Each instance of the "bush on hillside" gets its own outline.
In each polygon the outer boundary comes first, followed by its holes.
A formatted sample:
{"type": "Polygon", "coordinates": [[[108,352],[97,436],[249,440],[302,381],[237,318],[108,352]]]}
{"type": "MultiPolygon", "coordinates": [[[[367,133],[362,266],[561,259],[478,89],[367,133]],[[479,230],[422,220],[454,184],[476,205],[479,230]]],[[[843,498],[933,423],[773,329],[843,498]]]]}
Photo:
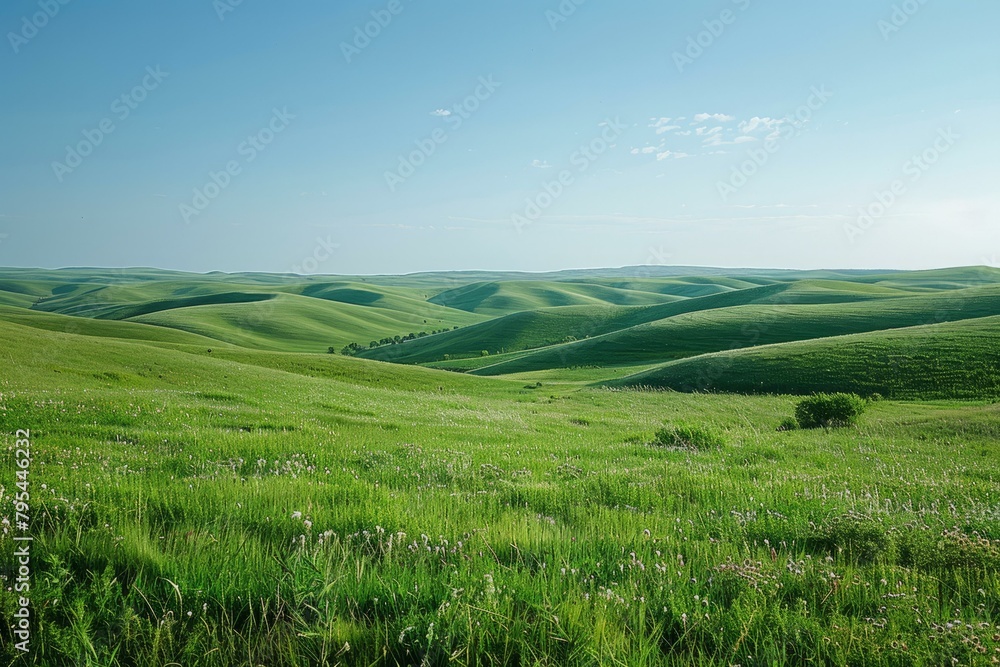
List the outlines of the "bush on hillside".
{"type": "Polygon", "coordinates": [[[712,428],[703,425],[687,424],[679,424],[665,427],[657,431],[655,435],[655,443],[662,446],[675,447],[699,451],[709,450],[722,448],[726,443],[724,437],[712,428]]]}
{"type": "Polygon", "coordinates": [[[777,429],[777,431],[781,432],[785,432],[799,429],[799,423],[795,418],[791,417],[787,417],[782,420],[777,429]]]}
{"type": "Polygon", "coordinates": [[[853,425],[866,410],[868,403],[862,398],[856,394],[836,393],[834,394],[818,394],[802,400],[796,407],[795,416],[799,426],[806,429],[839,427],[853,425]]]}
{"type": "Polygon", "coordinates": [[[819,529],[820,539],[831,553],[840,553],[852,561],[863,563],[871,563],[883,556],[891,553],[893,544],[885,527],[872,518],[852,513],[830,519],[819,529]]]}

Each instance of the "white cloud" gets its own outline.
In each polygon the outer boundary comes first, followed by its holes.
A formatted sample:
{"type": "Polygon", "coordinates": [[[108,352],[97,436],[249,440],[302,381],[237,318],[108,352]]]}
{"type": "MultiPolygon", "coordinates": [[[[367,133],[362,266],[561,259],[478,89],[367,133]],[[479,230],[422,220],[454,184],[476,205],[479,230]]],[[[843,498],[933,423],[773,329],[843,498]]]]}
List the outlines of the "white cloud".
{"type": "Polygon", "coordinates": [[[718,134],[722,132],[723,128],[719,126],[712,128],[708,128],[707,126],[703,126],[696,129],[696,134],[699,136],[710,136],[718,134]]]}
{"type": "Polygon", "coordinates": [[[536,159],[531,162],[531,167],[535,168],[544,169],[548,169],[553,167],[546,161],[536,159]]]}
{"type": "Polygon", "coordinates": [[[645,154],[651,154],[656,152],[659,148],[652,146],[648,146],[641,148],[633,148],[630,153],[634,155],[645,154]]]}
{"type": "Polygon", "coordinates": [[[764,129],[772,131],[777,129],[786,120],[767,117],[755,117],[747,121],[741,121],[739,124],[739,130],[745,134],[749,134],[759,130],[764,129]]]}
{"type": "Polygon", "coordinates": [[[715,114],[701,113],[695,115],[694,118],[695,122],[700,123],[710,119],[713,119],[719,122],[730,122],[736,119],[731,115],[717,113],[715,114]]]}
{"type": "Polygon", "coordinates": [[[712,133],[707,135],[703,143],[704,146],[711,147],[716,147],[724,145],[742,144],[743,143],[758,141],[756,137],[745,135],[737,136],[731,141],[725,141],[723,133],[712,133]]]}
{"type": "Polygon", "coordinates": [[[668,150],[660,153],[656,156],[657,160],[660,161],[670,158],[676,159],[680,159],[690,157],[690,155],[686,153],[680,152],[673,152],[668,150]]]}
{"type": "Polygon", "coordinates": [[[449,110],[445,109],[436,109],[438,110],[432,111],[430,115],[440,117],[448,117],[453,113],[449,110]]]}

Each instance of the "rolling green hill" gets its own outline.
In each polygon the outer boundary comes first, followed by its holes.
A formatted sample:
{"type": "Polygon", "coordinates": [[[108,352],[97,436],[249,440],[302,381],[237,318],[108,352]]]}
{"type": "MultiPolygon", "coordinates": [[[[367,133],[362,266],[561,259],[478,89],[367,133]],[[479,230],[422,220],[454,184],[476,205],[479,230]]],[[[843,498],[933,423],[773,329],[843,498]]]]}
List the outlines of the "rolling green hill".
{"type": "Polygon", "coordinates": [[[622,379],[609,382],[608,386],[661,388],[682,391],[705,391],[751,393],[777,393],[853,392],[865,395],[879,394],[894,399],[972,398],[1000,398],[1000,316],[772,345],[705,355],[666,364],[622,379]]]}
{"type": "Polygon", "coordinates": [[[983,266],[915,272],[791,271],[705,269],[701,275],[686,267],[628,267],[540,274],[468,272],[353,277],[252,273],[191,274],[151,269],[0,269],[0,318],[41,329],[196,348],[227,345],[259,350],[320,353],[354,343],[368,348],[371,341],[433,331],[443,332],[361,352],[365,359],[427,365],[483,375],[538,374],[557,379],[561,368],[577,377],[600,377],[599,368],[636,369],[725,350],[905,327],[1000,314],[1000,271],[983,266]]]}
{"type": "Polygon", "coordinates": [[[765,344],[857,333],[1000,314],[1000,285],[933,294],[842,303],[807,304],[799,302],[801,291],[794,289],[768,296],[767,302],[705,310],[674,316],[585,340],[542,349],[515,359],[480,368],[474,372],[484,375],[499,375],[563,367],[621,365],[643,361],[668,361],[713,352],[765,344]],[[784,296],[790,303],[780,303],[784,296]]]}
{"type": "Polygon", "coordinates": [[[70,270],[65,283],[56,286],[43,282],[7,281],[9,285],[31,295],[0,292],[0,304],[28,306],[47,313],[71,315],[81,319],[123,320],[170,328],[254,348],[318,352],[356,342],[367,346],[370,340],[457,327],[482,321],[486,317],[426,302],[420,290],[397,287],[372,286],[361,282],[320,280],[283,276],[204,275],[181,281],[169,272],[160,280],[145,272],[111,275],[70,270]]]}
{"type": "Polygon", "coordinates": [[[334,283],[315,283],[296,288],[295,293],[313,298],[342,303],[407,313],[421,318],[462,323],[481,321],[484,317],[469,316],[466,312],[433,303],[427,300],[427,290],[406,289],[395,287],[374,286],[358,282],[338,282],[334,283]]]}
{"type": "Polygon", "coordinates": [[[0,306],[0,321],[52,332],[77,334],[84,336],[185,345],[208,346],[218,345],[220,341],[179,330],[125,321],[103,320],[75,317],[51,313],[42,313],[22,308],[0,306]]]}
{"type": "Polygon", "coordinates": [[[470,312],[496,315],[542,308],[576,305],[645,305],[671,302],[681,297],[645,291],[626,290],[586,283],[570,283],[515,281],[476,283],[443,292],[429,299],[433,303],[470,312]]]}
{"type": "MultiPolygon", "coordinates": [[[[688,298],[657,305],[624,307],[600,306],[549,308],[518,312],[455,331],[395,346],[379,348],[362,354],[363,357],[401,363],[426,363],[443,361],[446,354],[453,359],[476,356],[485,350],[492,355],[515,352],[563,343],[568,340],[589,338],[688,313],[745,305],[778,303],[789,304],[843,303],[912,295],[902,290],[836,281],[802,281],[793,283],[774,283],[742,289],[731,289],[707,296],[688,298]]],[[[488,365],[497,361],[487,363],[476,362],[473,367],[488,365]]],[[[465,370],[471,367],[467,364],[458,364],[465,370]]]]}
{"type": "Polygon", "coordinates": [[[448,317],[424,317],[420,314],[381,309],[289,294],[280,294],[263,302],[182,307],[133,318],[129,321],[179,329],[245,347],[279,351],[324,352],[330,345],[338,349],[351,342],[364,343],[382,337],[463,325],[480,320],[479,316],[459,311],[437,312],[448,317]]]}
{"type": "Polygon", "coordinates": [[[688,298],[706,296],[736,290],[746,289],[779,282],[775,279],[745,277],[741,278],[722,276],[687,276],[674,278],[601,278],[575,279],[566,282],[572,283],[583,282],[624,290],[650,292],[688,298]]]}
{"type": "MultiPolygon", "coordinates": [[[[178,331],[131,323],[80,320],[82,329],[69,332],[13,322],[9,315],[10,309],[3,309],[0,319],[0,367],[3,371],[0,387],[22,391],[48,385],[77,389],[166,390],[190,390],[195,388],[220,394],[239,386],[245,391],[251,387],[262,395],[271,391],[285,391],[294,376],[330,381],[378,391],[401,392],[426,389],[432,385],[448,391],[473,388],[486,394],[510,392],[519,385],[417,367],[376,363],[335,355],[273,352],[218,346],[208,349],[201,343],[207,339],[178,331]],[[140,331],[161,333],[162,337],[141,338],[140,331]]],[[[46,315],[50,324],[61,317],[46,315]]]]}
{"type": "Polygon", "coordinates": [[[878,274],[855,277],[853,281],[891,287],[899,287],[910,290],[946,290],[1000,283],[1000,268],[981,266],[973,266],[921,271],[899,272],[887,274],[878,274]]]}
{"type": "Polygon", "coordinates": [[[469,326],[465,328],[396,345],[383,347],[362,353],[362,357],[400,363],[422,363],[443,360],[446,355],[453,358],[479,356],[483,349],[493,354],[505,351],[520,351],[564,342],[570,337],[579,339],[612,331],[644,321],[649,309],[644,307],[586,306],[568,306],[519,312],[469,326]]]}

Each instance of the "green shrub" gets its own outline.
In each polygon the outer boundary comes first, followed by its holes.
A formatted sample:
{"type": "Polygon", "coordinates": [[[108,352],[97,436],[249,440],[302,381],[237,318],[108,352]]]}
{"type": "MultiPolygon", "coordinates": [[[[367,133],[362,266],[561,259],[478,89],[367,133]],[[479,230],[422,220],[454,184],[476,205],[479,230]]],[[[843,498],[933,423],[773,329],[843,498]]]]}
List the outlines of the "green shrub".
{"type": "Polygon", "coordinates": [[[822,428],[853,425],[864,412],[868,404],[864,399],[854,394],[836,393],[834,394],[818,394],[802,400],[796,407],[795,417],[799,426],[803,428],[822,428]]]}
{"type": "Polygon", "coordinates": [[[726,443],[724,437],[712,428],[703,425],[687,424],[679,424],[665,427],[657,431],[655,435],[655,444],[663,446],[674,447],[702,451],[722,448],[726,443]]]}
{"type": "Polygon", "coordinates": [[[777,431],[781,432],[790,431],[798,429],[799,425],[798,421],[792,417],[787,417],[782,420],[777,429],[777,431]]]}
{"type": "Polygon", "coordinates": [[[861,563],[871,563],[884,556],[891,558],[893,544],[884,526],[869,517],[853,514],[848,514],[829,519],[820,529],[821,539],[829,551],[842,554],[851,561],[861,563]]]}
{"type": "Polygon", "coordinates": [[[908,530],[900,535],[900,564],[930,572],[940,571],[953,572],[958,570],[995,571],[1000,567],[1000,540],[990,540],[975,532],[969,534],[958,528],[954,528],[941,533],[934,531],[908,530]]]}

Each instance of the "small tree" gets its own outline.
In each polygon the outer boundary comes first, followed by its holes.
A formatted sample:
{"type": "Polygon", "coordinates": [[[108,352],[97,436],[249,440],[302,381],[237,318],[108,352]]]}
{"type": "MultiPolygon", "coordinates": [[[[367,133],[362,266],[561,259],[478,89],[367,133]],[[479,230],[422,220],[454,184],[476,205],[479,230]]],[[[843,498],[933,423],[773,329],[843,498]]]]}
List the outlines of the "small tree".
{"type": "Polygon", "coordinates": [[[857,394],[839,393],[833,394],[818,394],[803,400],[797,405],[795,415],[798,424],[803,428],[827,428],[854,425],[867,408],[867,402],[857,394]]]}
{"type": "Polygon", "coordinates": [[[353,342],[341,349],[341,354],[345,356],[354,356],[362,352],[365,348],[361,345],[355,342],[353,342]]]}

